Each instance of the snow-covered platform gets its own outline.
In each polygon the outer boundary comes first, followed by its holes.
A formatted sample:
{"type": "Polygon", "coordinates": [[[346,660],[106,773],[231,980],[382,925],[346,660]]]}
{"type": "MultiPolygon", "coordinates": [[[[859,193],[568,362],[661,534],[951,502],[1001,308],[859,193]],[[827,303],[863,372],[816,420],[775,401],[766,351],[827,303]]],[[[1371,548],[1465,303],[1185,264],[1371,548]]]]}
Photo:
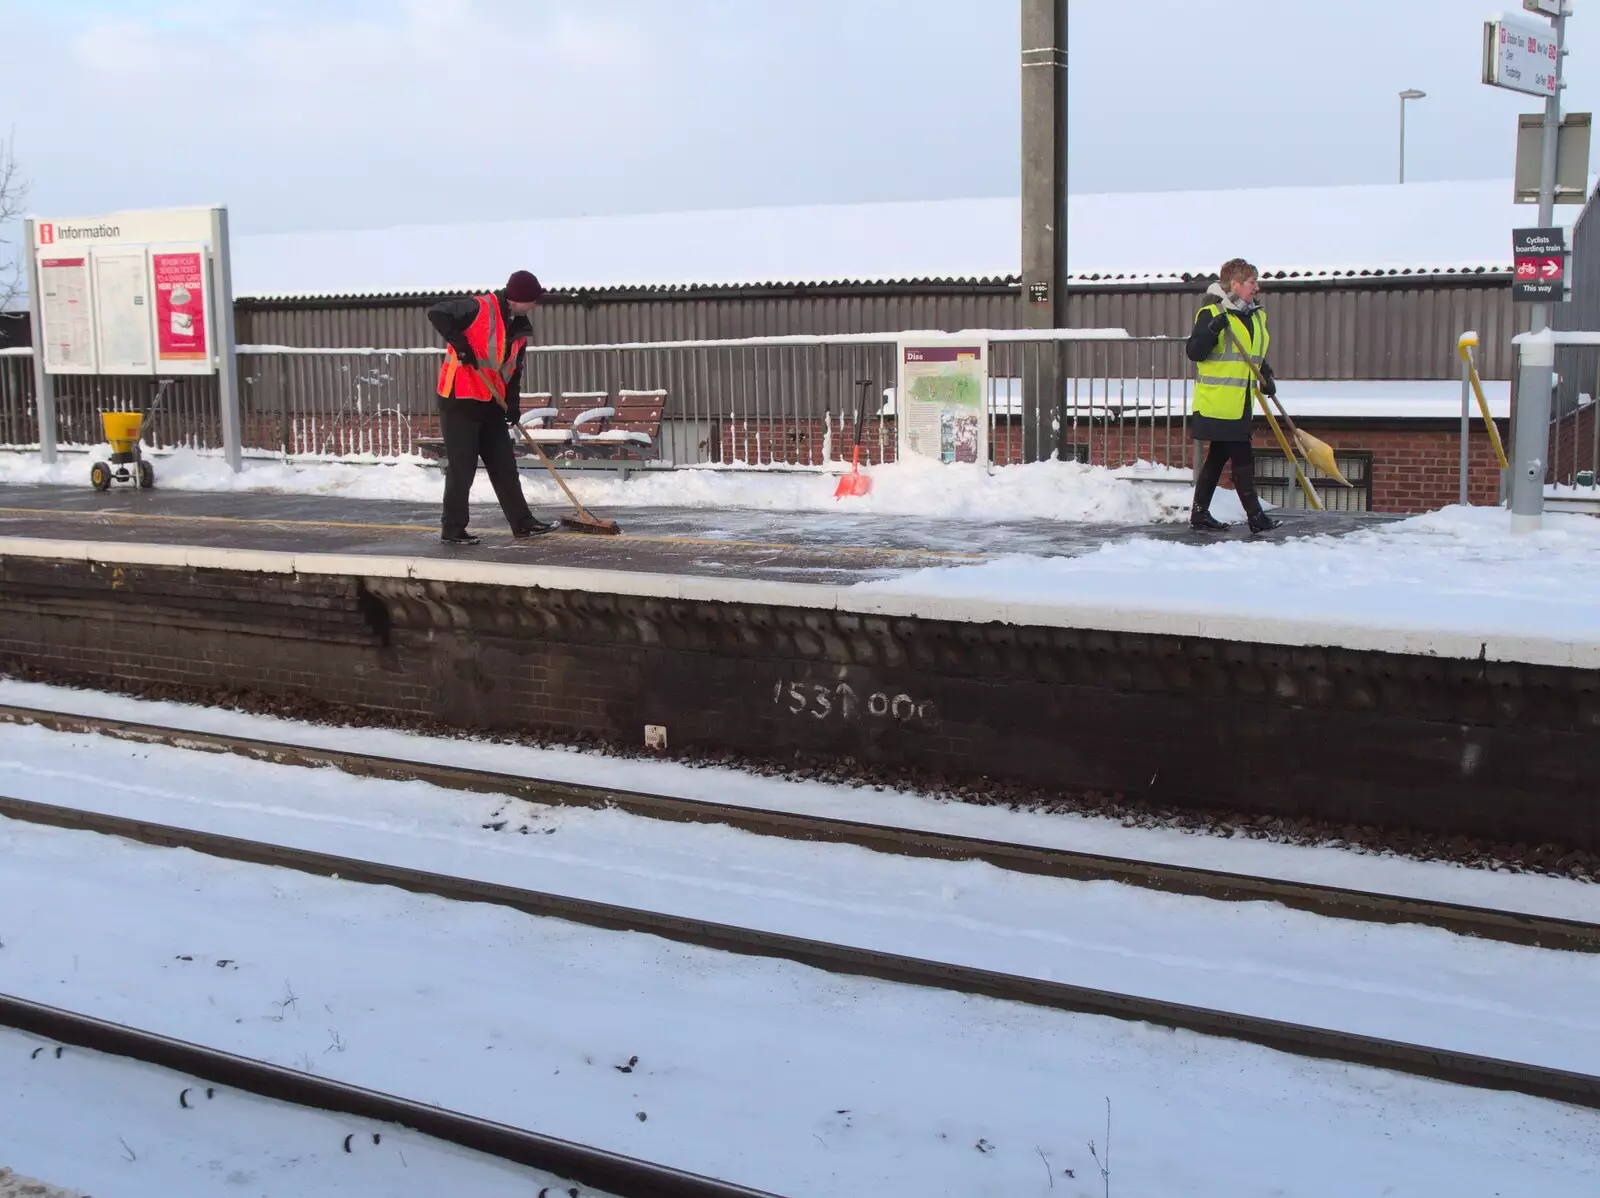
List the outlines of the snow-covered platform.
{"type": "MultiPolygon", "coordinates": [[[[847,506],[833,512],[659,506],[603,509],[619,520],[625,535],[615,538],[559,533],[523,542],[512,539],[497,508],[475,506],[472,526],[485,540],[468,549],[439,543],[437,504],[324,495],[230,492],[120,490],[102,494],[85,487],[11,486],[0,489],[0,537],[93,542],[133,542],[186,547],[531,565],[694,576],[796,581],[835,585],[884,577],[909,569],[973,563],[1004,555],[1075,556],[1107,545],[1144,538],[1179,541],[1191,539],[1183,524],[1072,522],[1031,518],[996,521],[851,512],[847,506]]],[[[1280,537],[1334,536],[1394,519],[1365,513],[1286,514],[1280,537]]],[[[1229,535],[1244,540],[1243,528],[1229,535]]]]}
{"type": "Polygon", "coordinates": [[[664,731],[670,749],[780,761],[849,759],[893,775],[1112,793],[1162,803],[1590,848],[1600,844],[1600,806],[1571,802],[1600,772],[1600,620],[1583,584],[1600,566],[1600,527],[1583,516],[1554,516],[1539,536],[1512,537],[1503,510],[1455,509],[1395,524],[1370,517],[1290,514],[1287,529],[1261,540],[1195,538],[1160,514],[1137,525],[1078,519],[965,519],[894,511],[676,506],[604,507],[629,533],[616,539],[554,534],[518,544],[489,509],[477,519],[486,541],[466,550],[439,544],[432,503],[264,492],[91,493],[87,488],[13,488],[0,492],[0,669],[103,688],[151,689],[201,702],[231,690],[343,720],[409,722],[639,745],[664,731]]]}

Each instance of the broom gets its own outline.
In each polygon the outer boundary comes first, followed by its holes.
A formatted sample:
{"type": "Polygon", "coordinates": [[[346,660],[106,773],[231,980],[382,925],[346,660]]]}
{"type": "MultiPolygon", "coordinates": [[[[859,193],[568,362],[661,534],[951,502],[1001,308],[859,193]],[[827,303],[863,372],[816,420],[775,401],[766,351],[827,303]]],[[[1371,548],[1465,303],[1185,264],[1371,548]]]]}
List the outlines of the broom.
{"type": "Polygon", "coordinates": [[[542,463],[555,479],[575,509],[576,514],[562,516],[559,521],[563,527],[571,531],[594,535],[620,535],[620,526],[613,520],[593,517],[577,498],[537,441],[533,439],[525,426],[518,422],[517,427],[522,434],[524,440],[534,451],[542,463]]]}
{"type": "MultiPolygon", "coordinates": [[[[555,479],[576,511],[576,515],[562,516],[559,521],[563,527],[571,531],[594,535],[619,535],[621,530],[616,521],[593,517],[576,497],[541,447],[519,421],[516,425],[526,442],[534,451],[542,463],[555,479]]],[[[490,377],[482,367],[473,367],[491,395],[495,395],[495,389],[490,377]]],[[[495,396],[495,401],[504,413],[510,414],[503,396],[495,396]]]]}

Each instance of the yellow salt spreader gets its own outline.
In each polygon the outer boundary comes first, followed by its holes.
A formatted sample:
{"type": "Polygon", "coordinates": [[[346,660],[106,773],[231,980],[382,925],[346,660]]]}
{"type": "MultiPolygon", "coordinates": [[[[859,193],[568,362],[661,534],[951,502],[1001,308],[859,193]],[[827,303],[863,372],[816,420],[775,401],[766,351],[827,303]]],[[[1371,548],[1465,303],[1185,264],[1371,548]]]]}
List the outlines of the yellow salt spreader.
{"type": "Polygon", "coordinates": [[[108,492],[114,483],[137,485],[141,490],[154,487],[154,473],[152,464],[141,456],[140,444],[144,415],[138,412],[108,411],[101,414],[104,435],[112,450],[109,461],[95,461],[91,468],[91,483],[96,490],[108,492]]]}

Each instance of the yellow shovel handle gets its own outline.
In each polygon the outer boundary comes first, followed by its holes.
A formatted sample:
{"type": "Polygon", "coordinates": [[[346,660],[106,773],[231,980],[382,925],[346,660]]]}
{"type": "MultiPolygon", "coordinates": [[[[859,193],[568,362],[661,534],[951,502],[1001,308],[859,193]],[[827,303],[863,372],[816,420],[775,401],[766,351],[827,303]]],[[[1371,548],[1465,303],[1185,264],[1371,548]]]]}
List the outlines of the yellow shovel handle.
{"type": "Polygon", "coordinates": [[[1458,353],[1467,367],[1472,389],[1489,437],[1501,469],[1510,469],[1497,426],[1490,413],[1481,385],[1481,381],[1472,359],[1471,349],[1477,344],[1476,340],[1462,340],[1458,345],[1458,353]]]}
{"type": "Polygon", "coordinates": [[[1293,469],[1296,481],[1302,490],[1312,510],[1321,511],[1324,507],[1300,467],[1298,461],[1293,452],[1265,398],[1264,391],[1265,381],[1259,369],[1241,345],[1234,331],[1230,316],[1227,327],[1227,332],[1234,349],[1248,365],[1257,382],[1256,398],[1283,453],[1293,469]]]}

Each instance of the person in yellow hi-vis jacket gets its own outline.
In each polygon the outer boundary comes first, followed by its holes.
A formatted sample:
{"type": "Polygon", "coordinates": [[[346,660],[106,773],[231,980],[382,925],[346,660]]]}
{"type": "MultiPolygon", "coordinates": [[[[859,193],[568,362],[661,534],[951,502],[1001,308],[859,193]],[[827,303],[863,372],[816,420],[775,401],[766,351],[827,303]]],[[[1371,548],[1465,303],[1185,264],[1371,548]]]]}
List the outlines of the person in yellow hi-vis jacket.
{"type": "Polygon", "coordinates": [[[1282,523],[1263,512],[1255,485],[1251,429],[1257,384],[1252,362],[1264,381],[1263,393],[1270,398],[1276,394],[1275,380],[1266,356],[1270,338],[1265,310],[1258,301],[1259,281],[1257,268],[1240,257],[1223,264],[1219,280],[1207,290],[1207,302],[1199,310],[1186,348],[1188,358],[1197,364],[1197,378],[1193,397],[1191,427],[1193,439],[1211,443],[1197,475],[1189,524],[1195,531],[1221,531],[1229,526],[1210,515],[1209,507],[1225,465],[1231,464],[1235,490],[1248,516],[1251,533],[1267,532],[1282,523]]]}

